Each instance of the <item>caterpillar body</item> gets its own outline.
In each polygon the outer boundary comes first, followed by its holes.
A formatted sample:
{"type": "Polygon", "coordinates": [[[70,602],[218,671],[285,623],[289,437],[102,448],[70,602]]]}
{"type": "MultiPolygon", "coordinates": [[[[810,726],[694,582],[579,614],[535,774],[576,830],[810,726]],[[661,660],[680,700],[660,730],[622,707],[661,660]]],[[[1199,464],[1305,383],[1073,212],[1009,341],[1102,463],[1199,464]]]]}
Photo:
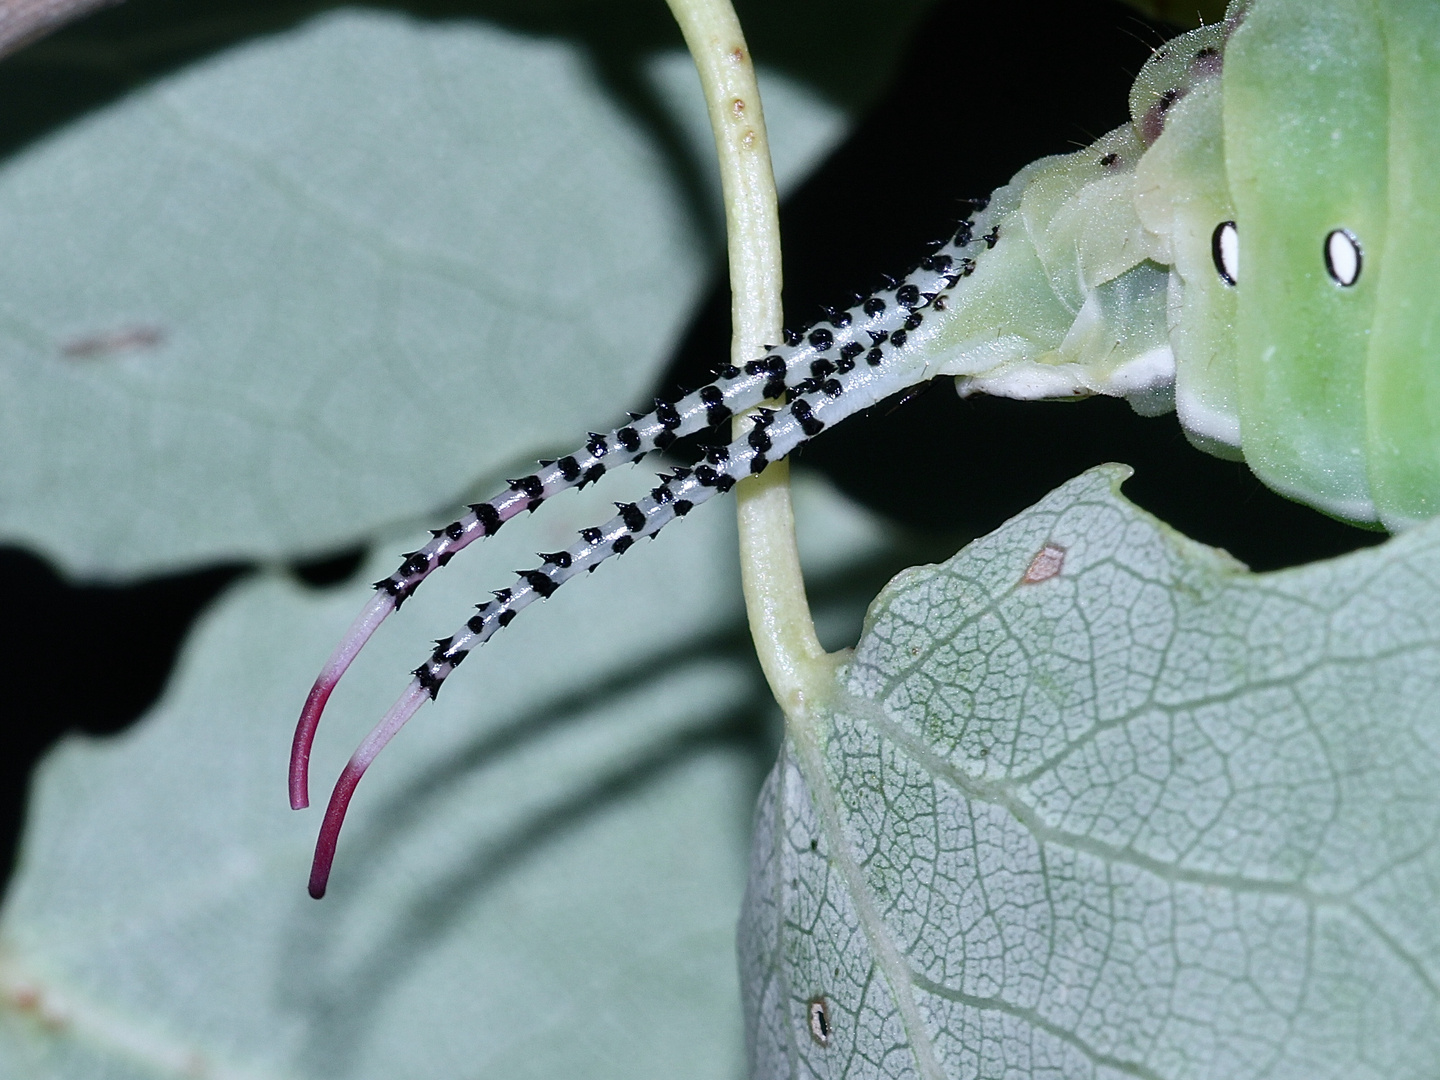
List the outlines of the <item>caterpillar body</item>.
{"type": "Polygon", "coordinates": [[[304,705],[291,751],[290,804],[308,806],[308,760],[321,712],[339,678],[380,623],[456,552],[552,497],[751,409],[743,436],[662,477],[646,499],[616,506],[619,512],[495,593],[457,633],[440,640],[400,698],[352,756],[331,795],[312,868],[310,894],[323,896],[341,823],[357,783],[377,753],[473,650],[532,603],[790,452],[846,417],[932,378],[951,376],[961,393],[1036,399],[1118,396],[1146,415],[1175,409],[1187,438],[1211,453],[1242,459],[1272,489],[1340,518],[1399,531],[1440,511],[1440,308],[1424,290],[1440,273],[1440,15],[1434,0],[1233,0],[1223,22],[1182,35],[1155,52],[1131,87],[1129,122],[1076,153],[1042,159],[1023,169],[903,279],[716,376],[714,381],[547,462],[441,530],[386,578],[324,666],[304,705]]]}

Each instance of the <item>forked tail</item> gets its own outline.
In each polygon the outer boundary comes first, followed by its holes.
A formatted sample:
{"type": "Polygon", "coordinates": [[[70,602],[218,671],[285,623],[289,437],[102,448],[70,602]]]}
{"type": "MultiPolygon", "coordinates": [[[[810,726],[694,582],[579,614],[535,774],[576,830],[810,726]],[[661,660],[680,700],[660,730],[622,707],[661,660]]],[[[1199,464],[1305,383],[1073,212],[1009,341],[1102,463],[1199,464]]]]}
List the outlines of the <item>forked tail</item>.
{"type": "MultiPolygon", "coordinates": [[[[506,490],[443,529],[384,580],[324,666],[307,699],[293,742],[290,773],[291,806],[308,806],[308,761],[319,718],[335,684],[380,623],[434,571],[474,540],[491,535],[521,510],[532,510],[562,490],[596,481],[608,470],[669,446],[676,438],[723,424],[735,414],[770,400],[775,406],[755,413],[746,436],[708,451],[703,463],[664,475],[646,499],[617,506],[619,513],[605,524],[580,531],[580,541],[566,550],[540,555],[542,562],[483,604],[459,632],[439,642],[401,697],[351,757],[331,795],[309,879],[311,896],[323,896],[342,820],[356,785],[375,756],[475,647],[482,644],[532,602],[549,596],[564,582],[628,548],[741,479],[782,458],[831,425],[929,377],[923,329],[929,310],[944,311],[947,295],[976,265],[965,253],[974,241],[972,221],[965,221],[955,236],[928,257],[906,278],[801,333],[786,332],[786,344],[743,366],[723,368],[714,382],[605,435],[592,434],[582,450],[542,465],[539,472],[509,482],[506,490]]],[[[982,247],[994,245],[994,233],[984,237],[982,247]]]]}

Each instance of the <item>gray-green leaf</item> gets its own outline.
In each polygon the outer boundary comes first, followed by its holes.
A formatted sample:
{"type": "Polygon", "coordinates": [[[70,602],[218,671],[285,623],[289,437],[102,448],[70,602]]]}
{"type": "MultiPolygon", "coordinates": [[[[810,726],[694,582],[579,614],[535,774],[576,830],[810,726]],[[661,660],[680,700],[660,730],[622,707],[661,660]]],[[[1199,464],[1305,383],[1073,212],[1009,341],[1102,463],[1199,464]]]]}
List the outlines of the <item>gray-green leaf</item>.
{"type": "MultiPolygon", "coordinates": [[[[144,86],[8,159],[0,177],[0,537],[31,544],[73,572],[123,576],[226,558],[291,558],[354,543],[379,528],[444,506],[526,455],[567,450],[589,428],[619,420],[654,384],[715,264],[719,198],[687,187],[687,173],[707,178],[713,147],[692,65],[679,47],[628,55],[634,88],[673,131],[668,148],[612,88],[586,42],[467,20],[426,22],[377,11],[347,10],[232,48],[144,86]]],[[[843,113],[814,89],[772,70],[763,81],[781,184],[793,184],[843,133],[843,113]]],[[[648,19],[664,28],[668,14],[657,4],[648,19]]]]}
{"type": "MultiPolygon", "coordinates": [[[[369,591],[364,583],[319,595],[273,574],[241,584],[196,629],[161,705],[133,730],[111,741],[71,737],[41,767],[19,868],[0,923],[0,1076],[35,1078],[198,1076],[248,1079],[615,1076],[617,1080],[685,1074],[731,1080],[739,1070],[740,1022],[732,952],[753,791],[768,748],[760,733],[767,704],[743,645],[730,515],[698,513],[637,558],[619,559],[580,588],[563,590],[484,649],[378,761],[357,794],[328,898],[316,904],[303,887],[320,812],[291,813],[283,789],[290,728],[313,672],[369,591]]],[[[648,469],[614,477],[619,489],[568,496],[454,563],[384,628],[336,694],[317,748],[315,798],[320,808],[343,759],[403,686],[431,638],[457,628],[471,603],[556,539],[604,517],[610,499],[646,485],[648,469]]],[[[392,561],[388,551],[365,570],[373,578],[392,561]]]]}
{"type": "Polygon", "coordinates": [[[841,672],[818,738],[789,741],[762,797],[740,949],[755,1076],[1209,1080],[1433,1080],[1440,1068],[1440,522],[1336,561],[1260,576],[1164,527],[1118,496],[1119,468],[1089,472],[943,565],[906,571],[878,598],[853,661],[841,672]]]}
{"type": "MultiPolygon", "coordinates": [[[[617,1080],[737,1080],[744,1053],[733,945],[755,792],[773,755],[774,706],[755,665],[741,611],[733,514],[699,512],[531,611],[475,655],[374,764],[354,799],[327,899],[312,902],[304,890],[321,807],[345,757],[403,687],[433,637],[456,629],[489,586],[611,513],[610,499],[635,498],[655,482],[645,467],[562,497],[460,556],[386,624],[340,685],[322,726],[313,769],[315,810],[295,814],[286,807],[285,767],[293,721],[316,669],[370,590],[363,584],[316,594],[275,573],[242,582],[196,628],[163,701],[137,726],[116,739],[68,738],[47,757],[37,775],[19,867],[0,917],[0,1077],[30,1080],[367,1080],[613,1078],[617,1080]]],[[[822,530],[802,544],[810,568],[839,582],[846,636],[858,631],[859,614],[845,588],[884,541],[873,520],[822,491],[802,489],[808,522],[822,530]]],[[[388,549],[365,567],[368,581],[394,562],[388,549]]]]}

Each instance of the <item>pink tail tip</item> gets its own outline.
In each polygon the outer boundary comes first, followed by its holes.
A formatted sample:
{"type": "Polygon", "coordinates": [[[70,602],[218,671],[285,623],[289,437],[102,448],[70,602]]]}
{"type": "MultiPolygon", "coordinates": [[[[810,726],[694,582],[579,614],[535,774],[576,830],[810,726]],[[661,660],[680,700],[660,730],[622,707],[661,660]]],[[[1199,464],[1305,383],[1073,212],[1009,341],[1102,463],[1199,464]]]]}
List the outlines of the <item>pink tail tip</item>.
{"type": "Polygon", "coordinates": [[[335,854],[339,835],[351,797],[369,765],[384,747],[430,697],[429,693],[417,678],[412,680],[409,686],[381,721],[365,738],[350,759],[338,779],[325,813],[317,843],[309,883],[309,894],[317,900],[324,895],[335,854]]]}
{"type": "Polygon", "coordinates": [[[289,796],[292,809],[303,809],[309,805],[308,786],[308,768],[311,751],[320,719],[330,695],[352,661],[377,628],[395,608],[395,598],[381,590],[373,596],[352,624],[329,658],[310,691],[298,722],[292,745],[289,773],[289,796]]]}
{"type": "Polygon", "coordinates": [[[322,676],[311,689],[298,721],[293,740],[289,768],[289,796],[291,808],[297,810],[309,807],[308,782],[308,770],[311,753],[321,715],[336,683],[322,676]]]}
{"type": "Polygon", "coordinates": [[[365,770],[365,765],[357,766],[353,761],[347,765],[337,782],[330,799],[317,841],[308,887],[311,898],[319,899],[324,896],[336,852],[339,834],[352,796],[365,770]]]}

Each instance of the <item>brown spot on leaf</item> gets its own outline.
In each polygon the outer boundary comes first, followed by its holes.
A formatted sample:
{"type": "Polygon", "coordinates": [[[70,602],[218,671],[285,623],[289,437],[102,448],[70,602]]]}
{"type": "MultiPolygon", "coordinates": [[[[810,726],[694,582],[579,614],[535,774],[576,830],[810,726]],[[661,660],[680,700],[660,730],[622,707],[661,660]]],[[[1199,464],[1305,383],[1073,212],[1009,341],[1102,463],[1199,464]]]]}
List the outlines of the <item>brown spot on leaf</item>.
{"type": "Polygon", "coordinates": [[[1064,548],[1052,543],[1047,543],[1033,558],[1021,580],[1021,584],[1037,584],[1059,575],[1063,568],[1066,552],[1064,548]]]}
{"type": "Polygon", "coordinates": [[[140,325],[115,329],[75,338],[64,344],[61,350],[63,356],[72,359],[89,359],[120,352],[155,348],[164,341],[165,334],[159,327],[140,325]]]}
{"type": "Polygon", "coordinates": [[[27,984],[21,984],[8,989],[6,996],[7,1002],[14,1009],[21,1012],[35,1012],[39,1010],[41,1003],[41,995],[39,989],[27,984]]]}

